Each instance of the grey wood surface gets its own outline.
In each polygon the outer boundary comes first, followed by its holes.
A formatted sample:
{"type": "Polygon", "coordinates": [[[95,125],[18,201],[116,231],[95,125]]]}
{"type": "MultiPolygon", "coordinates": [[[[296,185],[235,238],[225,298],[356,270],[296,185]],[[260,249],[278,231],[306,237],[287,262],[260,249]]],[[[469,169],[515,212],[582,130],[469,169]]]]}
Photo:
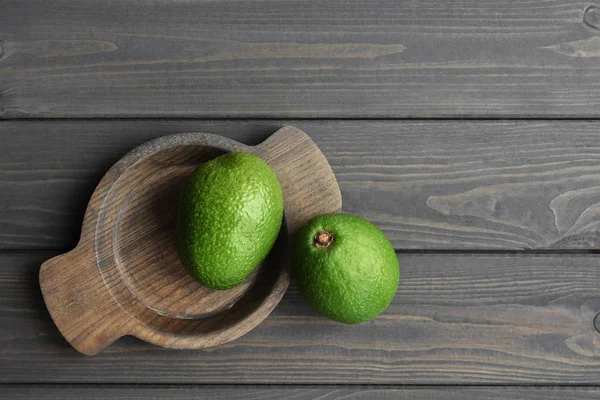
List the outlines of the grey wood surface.
{"type": "Polygon", "coordinates": [[[219,134],[250,144],[258,144],[285,123],[293,124],[308,133],[321,149],[331,164],[341,187],[344,211],[362,216],[379,225],[397,249],[463,249],[486,250],[524,249],[597,249],[600,243],[598,228],[600,221],[600,146],[600,122],[592,121],[414,121],[255,121],[189,120],[4,121],[0,126],[0,249],[71,248],[77,242],[83,213],[94,188],[109,167],[133,147],[158,136],[187,131],[201,131],[219,134]]]}
{"type": "Polygon", "coordinates": [[[363,0],[343,1],[184,1],[145,0],[80,2],[75,0],[39,1],[4,0],[0,14],[0,116],[5,118],[28,117],[266,117],[511,117],[597,117],[600,104],[600,26],[597,1],[547,0],[530,1],[508,0],[428,1],[363,0]]]}
{"type": "Polygon", "coordinates": [[[600,345],[593,321],[600,308],[598,257],[593,255],[497,255],[399,254],[402,270],[399,291],[390,307],[378,319],[359,325],[345,325],[326,320],[311,311],[293,284],[271,315],[250,333],[232,342],[213,349],[182,351],[158,348],[130,337],[121,339],[105,351],[94,357],[83,356],[70,347],[55,328],[44,306],[38,286],[37,275],[40,263],[55,253],[29,251],[22,254],[0,254],[0,383],[156,383],[367,384],[549,384],[600,385],[600,345]]]}
{"type": "Polygon", "coordinates": [[[148,385],[139,386],[108,385],[8,385],[3,388],[0,398],[5,399],[97,399],[134,399],[144,400],[153,399],[160,400],[165,399],[268,400],[280,399],[285,400],[350,400],[364,399],[383,400],[498,400],[588,400],[600,398],[600,389],[580,387],[557,387],[553,388],[535,387],[456,387],[449,386],[421,387],[326,386],[296,386],[292,385],[278,386],[231,386],[227,385],[219,386],[208,385],[204,386],[148,385]]]}
{"type": "Polygon", "coordinates": [[[600,233],[600,1],[465,0],[461,1],[321,0],[74,1],[0,1],[0,398],[123,398],[466,399],[600,399],[600,338],[593,321],[600,311],[600,233]],[[40,263],[77,243],[83,212],[94,188],[108,168],[131,148],[165,134],[190,131],[211,132],[256,145],[286,122],[305,130],[328,158],[340,183],[345,211],[370,219],[392,240],[402,266],[400,291],[382,317],[356,327],[326,321],[310,310],[293,284],[271,316],[249,334],[220,348],[198,351],[166,351],[127,336],[96,357],[84,357],[70,347],[52,323],[40,293],[38,277],[40,263]]]}

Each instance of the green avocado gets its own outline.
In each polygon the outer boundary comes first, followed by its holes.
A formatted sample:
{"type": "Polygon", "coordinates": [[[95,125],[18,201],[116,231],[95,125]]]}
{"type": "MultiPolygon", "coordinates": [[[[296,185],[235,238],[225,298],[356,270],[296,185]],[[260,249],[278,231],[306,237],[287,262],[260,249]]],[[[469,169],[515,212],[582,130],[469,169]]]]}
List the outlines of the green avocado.
{"type": "Polygon", "coordinates": [[[294,243],[293,258],[297,283],[301,292],[309,303],[316,311],[332,320],[349,324],[356,324],[372,319],[384,311],[393,299],[399,283],[400,273],[400,266],[393,247],[383,233],[373,224],[359,217],[343,213],[318,216],[310,221],[299,230],[294,243]]]}
{"type": "Polygon", "coordinates": [[[190,274],[203,286],[218,290],[225,290],[233,288],[243,282],[267,256],[278,236],[283,216],[283,200],[282,191],[276,176],[267,163],[257,156],[247,153],[235,152],[220,156],[198,167],[185,183],[180,196],[176,225],[176,241],[179,258],[190,274]]]}

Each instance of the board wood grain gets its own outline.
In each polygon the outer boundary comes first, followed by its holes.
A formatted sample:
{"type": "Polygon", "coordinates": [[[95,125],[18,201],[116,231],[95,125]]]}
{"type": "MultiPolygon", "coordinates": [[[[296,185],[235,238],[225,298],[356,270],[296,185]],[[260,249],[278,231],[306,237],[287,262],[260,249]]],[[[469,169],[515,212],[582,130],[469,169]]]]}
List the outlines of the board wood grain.
{"type": "Polygon", "coordinates": [[[307,132],[331,164],[342,191],[344,211],[365,217],[380,227],[390,239],[396,249],[460,249],[483,250],[528,249],[595,249],[599,247],[600,199],[600,121],[314,121],[296,120],[286,121],[160,120],[112,121],[78,121],[5,121],[0,123],[0,242],[2,249],[72,248],[78,240],[83,213],[93,190],[109,167],[132,148],[148,140],[173,133],[195,131],[215,133],[250,145],[258,144],[284,124],[292,124],[307,132]]]}
{"type": "Polygon", "coordinates": [[[513,400],[594,400],[600,397],[600,389],[580,387],[462,387],[445,386],[435,387],[419,387],[327,386],[296,386],[292,385],[278,386],[261,386],[241,385],[237,386],[221,385],[182,386],[172,385],[3,385],[0,398],[13,399],[74,399],[91,398],[99,400],[106,399],[153,400],[172,399],[179,400],[183,399],[264,400],[315,400],[349,400],[367,399],[380,400],[490,400],[494,399],[513,400]]]}
{"type": "Polygon", "coordinates": [[[44,305],[38,287],[37,275],[40,263],[54,254],[46,252],[29,252],[22,254],[0,254],[0,382],[39,383],[158,383],[368,384],[513,384],[600,385],[600,334],[594,329],[593,320],[600,310],[599,272],[597,255],[520,256],[516,255],[400,254],[401,283],[394,301],[383,315],[368,323],[350,326],[328,321],[311,311],[293,284],[271,315],[252,331],[237,340],[216,348],[201,350],[171,350],[155,347],[131,337],[122,338],[96,357],[84,357],[69,346],[52,323],[44,305]]]}
{"type": "Polygon", "coordinates": [[[43,117],[388,117],[417,118],[442,117],[597,117],[600,104],[600,27],[597,1],[546,0],[526,2],[516,0],[420,1],[371,0],[299,1],[202,1],[186,2],[130,0],[125,2],[60,0],[47,3],[5,0],[0,15],[0,118],[43,117]]]}

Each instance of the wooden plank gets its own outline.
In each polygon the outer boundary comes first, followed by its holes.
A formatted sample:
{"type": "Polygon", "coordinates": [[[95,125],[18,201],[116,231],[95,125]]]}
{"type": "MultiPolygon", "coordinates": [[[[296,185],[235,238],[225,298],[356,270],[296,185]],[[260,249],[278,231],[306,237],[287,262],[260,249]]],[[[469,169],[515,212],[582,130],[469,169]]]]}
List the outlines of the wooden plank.
{"type": "Polygon", "coordinates": [[[185,399],[262,400],[284,399],[303,400],[313,399],[326,400],[346,399],[401,400],[479,400],[492,399],[515,400],[588,400],[594,400],[600,398],[600,389],[580,387],[457,387],[447,386],[425,387],[327,386],[295,386],[291,385],[279,386],[251,386],[247,385],[235,386],[217,386],[211,385],[201,386],[151,385],[4,385],[0,398],[13,399],[74,399],[91,398],[99,400],[106,399],[155,400],[168,399],[181,400],[185,399]]]}
{"type": "Polygon", "coordinates": [[[545,117],[550,116],[597,117],[600,104],[600,27],[597,7],[585,2],[566,0],[541,0],[534,2],[503,0],[474,0],[450,2],[377,0],[293,1],[201,1],[187,2],[131,0],[127,2],[58,0],[49,3],[3,0],[0,16],[0,38],[4,54],[0,57],[0,105],[3,118],[36,117],[309,117],[545,117]]]}
{"type": "Polygon", "coordinates": [[[414,122],[390,121],[290,121],[148,120],[122,121],[7,121],[0,123],[0,137],[3,141],[0,151],[0,249],[72,248],[78,239],[82,214],[96,184],[112,164],[133,147],[153,138],[177,132],[201,131],[219,134],[250,144],[258,144],[285,123],[296,125],[309,134],[321,149],[333,167],[342,191],[344,211],[362,216],[379,225],[397,249],[589,249],[599,247],[600,199],[600,121],[532,121],[510,122],[454,121],[414,122]]]}
{"type": "Polygon", "coordinates": [[[271,315],[251,332],[237,340],[214,349],[180,351],[157,348],[131,337],[121,339],[96,357],[86,357],[76,352],[62,338],[50,320],[37,287],[37,273],[41,262],[54,254],[41,252],[26,254],[1,254],[0,264],[0,383],[135,383],[362,384],[543,384],[600,385],[600,335],[594,329],[593,321],[600,309],[600,272],[597,255],[546,256],[401,254],[402,276],[398,294],[387,311],[377,319],[360,325],[345,325],[329,321],[312,313],[293,284],[271,315]]]}

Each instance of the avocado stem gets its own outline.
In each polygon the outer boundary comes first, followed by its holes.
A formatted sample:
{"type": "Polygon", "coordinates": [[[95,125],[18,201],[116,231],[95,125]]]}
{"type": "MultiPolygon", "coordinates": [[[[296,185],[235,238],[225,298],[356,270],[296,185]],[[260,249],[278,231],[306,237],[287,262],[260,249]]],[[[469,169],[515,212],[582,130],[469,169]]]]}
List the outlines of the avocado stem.
{"type": "Polygon", "coordinates": [[[327,247],[332,243],[333,239],[333,235],[331,233],[321,230],[314,238],[314,246],[318,248],[327,247]]]}

